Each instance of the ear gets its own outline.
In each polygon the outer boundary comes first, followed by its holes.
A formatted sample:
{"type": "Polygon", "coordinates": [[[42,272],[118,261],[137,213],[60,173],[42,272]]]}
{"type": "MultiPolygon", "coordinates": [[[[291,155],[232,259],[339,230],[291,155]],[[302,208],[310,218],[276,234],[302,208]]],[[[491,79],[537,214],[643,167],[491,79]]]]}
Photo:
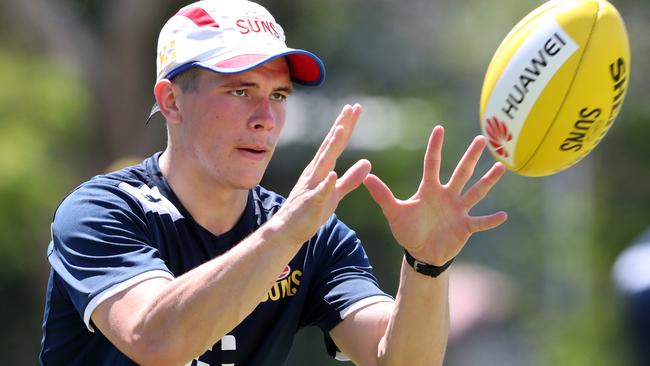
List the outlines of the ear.
{"type": "Polygon", "coordinates": [[[160,112],[169,123],[176,124],[181,121],[181,117],[177,102],[178,92],[179,92],[170,81],[166,79],[162,79],[157,82],[154,87],[154,95],[157,103],[160,109],[160,112]]]}

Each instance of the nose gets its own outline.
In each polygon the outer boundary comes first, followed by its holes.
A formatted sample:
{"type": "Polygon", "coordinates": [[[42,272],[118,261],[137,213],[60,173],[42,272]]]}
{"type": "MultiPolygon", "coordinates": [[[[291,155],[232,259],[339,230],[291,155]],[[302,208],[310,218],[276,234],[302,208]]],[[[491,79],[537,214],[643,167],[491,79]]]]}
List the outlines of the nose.
{"type": "Polygon", "coordinates": [[[271,101],[265,98],[263,98],[256,104],[254,112],[249,120],[249,127],[256,130],[272,130],[277,124],[280,117],[277,112],[273,108],[271,101]]]}

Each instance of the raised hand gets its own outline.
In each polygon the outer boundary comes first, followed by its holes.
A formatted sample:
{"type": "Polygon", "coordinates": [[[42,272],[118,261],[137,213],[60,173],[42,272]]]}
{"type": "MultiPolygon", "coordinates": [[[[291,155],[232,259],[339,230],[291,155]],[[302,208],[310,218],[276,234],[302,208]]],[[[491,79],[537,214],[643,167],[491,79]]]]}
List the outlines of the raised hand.
{"type": "Polygon", "coordinates": [[[334,169],[338,158],[346,148],[355,125],[361,112],[361,106],[356,104],[352,106],[346,105],[338,117],[312,160],[304,170],[288,197],[286,202],[276,215],[277,219],[281,219],[286,221],[285,229],[290,238],[297,243],[301,243],[309,239],[332,214],[343,197],[359,186],[370,171],[370,163],[366,160],[360,160],[347,170],[344,175],[337,179],[337,175],[334,169]]]}
{"type": "Polygon", "coordinates": [[[502,211],[486,216],[469,216],[470,209],[482,200],[505,172],[503,164],[497,163],[476,183],[464,192],[464,187],[472,176],[477,163],[486,145],[484,136],[476,136],[460,161],[447,184],[442,185],[439,178],[444,131],[441,126],[436,126],[431,134],[425,155],[422,180],[416,193],[407,200],[396,199],[387,185],[376,176],[369,174],[363,182],[373,198],[381,208],[398,243],[410,252],[412,256],[421,261],[434,265],[442,265],[458,254],[473,233],[497,227],[507,219],[506,213],[502,211]]]}

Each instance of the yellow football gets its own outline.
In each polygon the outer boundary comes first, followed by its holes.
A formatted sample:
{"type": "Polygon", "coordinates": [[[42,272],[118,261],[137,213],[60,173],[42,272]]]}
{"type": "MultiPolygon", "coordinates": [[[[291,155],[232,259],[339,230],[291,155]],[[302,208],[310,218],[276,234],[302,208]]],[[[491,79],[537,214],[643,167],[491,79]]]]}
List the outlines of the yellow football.
{"type": "Polygon", "coordinates": [[[494,157],[505,164],[508,169],[525,176],[541,176],[553,174],[569,167],[587,155],[602,139],[618,115],[627,90],[630,72],[630,54],[627,33],[621,16],[611,4],[603,0],[562,0],[547,2],[529,14],[512,29],[498,48],[487,69],[483,85],[480,106],[481,129],[487,139],[489,148],[494,157]]]}

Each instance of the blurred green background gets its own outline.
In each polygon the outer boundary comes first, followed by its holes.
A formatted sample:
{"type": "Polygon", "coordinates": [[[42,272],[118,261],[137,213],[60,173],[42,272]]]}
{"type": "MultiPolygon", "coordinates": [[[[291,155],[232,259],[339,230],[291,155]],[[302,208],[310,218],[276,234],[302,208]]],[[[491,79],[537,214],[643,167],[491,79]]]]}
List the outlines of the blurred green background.
{"type": "MultiPolygon", "coordinates": [[[[628,27],[632,53],[630,88],[620,116],[598,148],[573,168],[548,178],[526,178],[509,173],[474,213],[488,213],[501,208],[509,213],[509,221],[499,229],[473,236],[452,271],[452,335],[445,365],[631,365],[628,329],[625,325],[622,300],[611,282],[611,268],[616,257],[650,222],[649,117],[650,2],[646,0],[614,0],[628,27]]],[[[0,3],[0,253],[0,325],[0,363],[8,365],[36,365],[48,268],[45,256],[51,216],[60,200],[81,181],[131,159],[140,159],[165,147],[165,128],[161,118],[144,125],[151,103],[157,33],[166,19],[188,1],[154,0],[5,0],[0,3]]],[[[439,122],[447,128],[442,178],[447,178],[473,136],[479,134],[478,105],[484,72],[496,47],[514,24],[542,2],[530,0],[466,1],[275,0],[263,2],[287,31],[288,45],[312,50],[326,62],[328,74],[325,86],[317,90],[299,89],[291,99],[286,130],[263,184],[286,195],[343,104],[361,102],[365,109],[350,147],[338,165],[341,170],[363,156],[371,160],[374,170],[403,199],[416,190],[420,177],[423,151],[429,131],[439,122]]],[[[363,188],[348,196],[336,212],[361,236],[383,288],[394,294],[402,255],[377,207],[363,188]]],[[[337,365],[326,356],[318,329],[301,330],[289,359],[289,365],[337,365]]],[[[487,153],[479,164],[484,172],[494,161],[487,153]]]]}

